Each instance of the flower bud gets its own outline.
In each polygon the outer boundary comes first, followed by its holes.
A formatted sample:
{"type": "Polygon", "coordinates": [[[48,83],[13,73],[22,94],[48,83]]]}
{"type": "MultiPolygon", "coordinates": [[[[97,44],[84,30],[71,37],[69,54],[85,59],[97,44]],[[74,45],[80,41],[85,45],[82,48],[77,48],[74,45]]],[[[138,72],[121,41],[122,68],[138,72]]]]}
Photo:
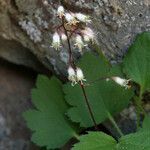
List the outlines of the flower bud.
{"type": "Polygon", "coordinates": [[[75,15],[78,20],[82,22],[89,23],[91,22],[91,19],[90,21],[89,16],[87,16],[81,13],[76,13],[75,15]]]}
{"type": "Polygon", "coordinates": [[[59,6],[57,10],[57,14],[61,19],[63,15],[64,17],[64,11],[65,13],[64,8],[63,6],[59,6]]]}
{"type": "Polygon", "coordinates": [[[72,83],[72,87],[73,86],[77,83],[76,78],[76,74],[74,69],[70,66],[69,65],[68,72],[68,81],[69,79],[72,83]]]}
{"type": "Polygon", "coordinates": [[[68,23],[68,24],[72,25],[76,25],[77,21],[78,22],[75,18],[74,15],[70,14],[71,13],[66,13],[65,16],[65,18],[68,23]]]}
{"type": "Polygon", "coordinates": [[[83,35],[84,40],[85,42],[89,42],[90,41],[90,37],[87,35],[83,35]]]}
{"type": "Polygon", "coordinates": [[[61,37],[62,41],[66,41],[67,40],[67,36],[63,33],[62,32],[61,37]]]}
{"type": "Polygon", "coordinates": [[[46,7],[48,5],[48,1],[46,0],[44,0],[43,3],[46,7]]]}
{"type": "Polygon", "coordinates": [[[72,22],[74,19],[74,18],[71,14],[67,13],[66,12],[65,17],[68,22],[72,22]]]}
{"type": "Polygon", "coordinates": [[[112,81],[113,80],[118,84],[121,86],[126,88],[127,89],[131,87],[128,85],[130,80],[123,79],[119,77],[112,77],[112,81]]]}
{"type": "Polygon", "coordinates": [[[86,79],[84,77],[82,70],[79,68],[77,68],[76,73],[77,80],[79,83],[79,80],[82,84],[82,81],[86,81],[86,79]]]}
{"type": "Polygon", "coordinates": [[[82,48],[87,45],[84,45],[82,38],[79,34],[78,36],[77,34],[76,38],[75,42],[76,40],[75,47],[76,45],[79,49],[79,52],[82,52],[82,48]]]}
{"type": "Polygon", "coordinates": [[[60,47],[60,37],[58,33],[56,31],[53,36],[53,38],[52,47],[54,47],[57,51],[60,47]]]}
{"type": "Polygon", "coordinates": [[[85,29],[81,31],[83,35],[84,40],[87,42],[91,41],[89,40],[94,41],[94,36],[95,38],[94,32],[88,27],[85,28],[85,29]]]}

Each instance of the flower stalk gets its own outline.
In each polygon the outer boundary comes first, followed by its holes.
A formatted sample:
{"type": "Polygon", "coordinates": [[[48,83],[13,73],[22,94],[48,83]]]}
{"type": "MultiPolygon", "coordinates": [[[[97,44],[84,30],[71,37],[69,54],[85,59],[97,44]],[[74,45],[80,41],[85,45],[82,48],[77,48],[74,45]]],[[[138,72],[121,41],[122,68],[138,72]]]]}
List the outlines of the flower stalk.
{"type": "MultiPolygon", "coordinates": [[[[68,65],[69,65],[68,72],[69,76],[68,79],[72,81],[72,85],[79,83],[78,84],[80,85],[85,101],[86,104],[92,121],[95,127],[95,130],[98,130],[98,127],[96,121],[94,117],[94,115],[89,102],[84,86],[83,81],[87,81],[84,78],[84,77],[83,73],[81,69],[77,67],[74,61],[71,47],[70,38],[67,30],[65,26],[65,19],[62,14],[61,17],[62,15],[61,21],[62,19],[62,26],[64,30],[64,34],[66,35],[66,39],[68,47],[68,52],[69,56],[68,65]]],[[[71,16],[69,15],[65,16],[69,18],[66,20],[71,22],[69,23],[74,25],[76,23],[77,23],[75,19],[71,16]]],[[[79,51],[81,51],[84,45],[79,45],[81,44],[83,44],[81,40],[83,39],[80,37],[80,43],[78,43],[78,45],[77,45],[79,49],[79,51]]],[[[78,38],[80,35],[77,35],[78,38]]]]}
{"type": "MultiPolygon", "coordinates": [[[[98,127],[96,121],[94,117],[94,115],[92,111],[91,107],[89,103],[89,101],[87,97],[86,91],[85,90],[84,85],[81,79],[79,82],[79,84],[82,90],[85,101],[89,112],[90,116],[95,127],[95,130],[98,130],[98,127]]],[[[65,27],[64,23],[64,19],[62,18],[63,27],[67,38],[68,48],[69,58],[69,62],[68,63],[71,67],[72,65],[72,67],[75,71],[77,68],[75,64],[73,59],[71,46],[68,33],[65,27]]],[[[78,72],[77,73],[78,75],[78,72]]]]}
{"type": "Polygon", "coordinates": [[[92,121],[94,125],[96,130],[98,130],[98,127],[92,110],[90,104],[85,90],[84,83],[86,80],[82,71],[79,67],[77,67],[74,61],[71,45],[70,38],[75,35],[76,36],[72,39],[75,39],[74,43],[75,42],[74,46],[76,46],[81,54],[83,49],[86,45],[87,47],[87,42],[93,41],[94,37],[94,32],[89,28],[86,25],[91,22],[89,16],[79,13],[65,12],[63,6],[59,6],[57,10],[57,15],[59,19],[60,19],[62,24],[57,27],[57,32],[54,33],[53,38],[52,47],[54,47],[58,51],[61,46],[61,42],[66,42],[68,46],[68,52],[69,56],[68,63],[68,76],[69,82],[70,80],[73,87],[75,84],[79,84],[83,94],[84,99],[86,104],[92,121]]]}

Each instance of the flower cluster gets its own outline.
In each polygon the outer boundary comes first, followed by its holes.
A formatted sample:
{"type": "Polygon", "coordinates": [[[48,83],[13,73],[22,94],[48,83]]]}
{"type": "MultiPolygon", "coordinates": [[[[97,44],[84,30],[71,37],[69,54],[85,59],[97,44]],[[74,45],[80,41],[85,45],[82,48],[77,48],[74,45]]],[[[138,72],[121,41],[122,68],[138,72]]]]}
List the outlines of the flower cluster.
{"type": "Polygon", "coordinates": [[[69,38],[72,38],[74,41],[74,46],[78,48],[80,53],[85,46],[87,46],[87,43],[91,41],[93,42],[94,40],[94,32],[88,26],[87,28],[87,24],[91,22],[90,17],[81,13],[78,13],[66,12],[63,6],[59,6],[57,11],[57,15],[62,21],[62,25],[59,26],[53,35],[52,47],[53,47],[57,50],[59,50],[61,46],[61,42],[63,42],[67,40],[67,36],[69,38]],[[67,31],[67,35],[66,34],[65,29],[67,31]]]}
{"type": "Polygon", "coordinates": [[[72,87],[73,86],[79,82],[82,84],[84,83],[82,82],[87,80],[84,78],[84,76],[82,70],[79,68],[74,69],[70,66],[69,65],[68,72],[68,81],[69,79],[72,83],[72,87]]]}
{"type": "Polygon", "coordinates": [[[86,80],[84,77],[82,70],[74,65],[72,68],[72,64],[74,64],[72,57],[72,51],[70,45],[70,41],[73,41],[73,45],[77,48],[78,48],[79,52],[83,52],[82,51],[85,46],[87,46],[88,42],[93,42],[95,38],[95,35],[93,31],[88,26],[89,23],[91,23],[90,17],[81,13],[76,13],[70,12],[65,10],[63,6],[59,6],[57,10],[57,15],[60,20],[61,20],[61,24],[59,26],[55,27],[56,29],[54,34],[53,35],[52,43],[52,47],[58,50],[61,48],[65,41],[66,42],[68,43],[68,52],[69,56],[68,65],[69,63],[68,72],[68,78],[72,83],[73,86],[78,83],[82,85],[83,85],[83,81],[87,81],[86,80]],[[73,40],[70,40],[71,39],[73,40]]]}

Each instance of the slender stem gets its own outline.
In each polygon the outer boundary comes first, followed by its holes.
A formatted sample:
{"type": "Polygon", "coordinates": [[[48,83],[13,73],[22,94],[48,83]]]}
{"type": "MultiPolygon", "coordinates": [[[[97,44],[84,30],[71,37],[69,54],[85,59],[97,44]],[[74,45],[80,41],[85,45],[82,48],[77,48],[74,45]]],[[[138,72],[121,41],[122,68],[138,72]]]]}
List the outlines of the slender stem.
{"type": "Polygon", "coordinates": [[[71,43],[70,42],[68,33],[66,27],[65,29],[65,25],[64,18],[62,18],[62,25],[64,29],[65,33],[67,37],[68,48],[69,58],[69,63],[75,70],[75,66],[74,61],[72,56],[71,43]]]}
{"type": "MultiPolygon", "coordinates": [[[[68,33],[66,27],[65,29],[65,25],[64,18],[62,18],[62,25],[64,29],[65,33],[67,37],[68,48],[69,58],[69,65],[71,65],[76,71],[76,66],[73,59],[71,45],[68,33]]],[[[85,101],[89,112],[92,120],[94,124],[96,130],[98,130],[98,127],[95,120],[93,113],[88,100],[84,86],[80,81],[79,83],[82,90],[85,101]]]]}
{"type": "Polygon", "coordinates": [[[85,100],[87,106],[92,120],[94,124],[96,130],[99,130],[95,119],[91,108],[88,100],[84,86],[81,82],[80,85],[80,86],[82,90],[85,100]]]}
{"type": "Polygon", "coordinates": [[[107,112],[109,120],[110,120],[112,124],[115,128],[118,133],[121,137],[124,135],[121,130],[118,126],[116,122],[112,116],[109,112],[107,112]]]}

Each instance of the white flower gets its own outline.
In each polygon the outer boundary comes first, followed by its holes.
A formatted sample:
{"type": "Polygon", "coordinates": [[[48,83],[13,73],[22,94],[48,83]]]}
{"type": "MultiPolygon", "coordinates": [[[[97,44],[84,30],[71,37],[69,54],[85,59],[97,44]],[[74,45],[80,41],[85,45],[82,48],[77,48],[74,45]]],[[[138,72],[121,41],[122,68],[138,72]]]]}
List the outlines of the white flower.
{"type": "Polygon", "coordinates": [[[65,15],[66,20],[69,22],[73,21],[74,19],[74,18],[71,14],[67,13],[65,15]]]}
{"type": "Polygon", "coordinates": [[[76,69],[76,74],[77,80],[79,83],[80,81],[82,85],[83,83],[82,82],[87,80],[85,79],[82,71],[80,68],[79,68],[76,69]]]}
{"type": "Polygon", "coordinates": [[[81,31],[83,35],[84,41],[89,42],[90,41],[94,41],[95,36],[93,31],[88,27],[85,28],[85,29],[81,31]]]}
{"type": "Polygon", "coordinates": [[[54,47],[57,51],[60,47],[60,37],[58,33],[56,31],[53,36],[53,38],[52,47],[54,47]]]}
{"type": "Polygon", "coordinates": [[[46,7],[48,5],[48,1],[46,0],[44,0],[43,3],[46,7]]]}
{"type": "Polygon", "coordinates": [[[73,86],[79,82],[81,83],[79,84],[83,84],[83,81],[87,81],[86,80],[84,77],[82,70],[79,68],[78,67],[75,71],[71,66],[69,66],[68,71],[68,80],[71,81],[71,85],[73,86]]]}
{"type": "Polygon", "coordinates": [[[73,14],[67,13],[65,14],[65,18],[68,23],[68,24],[72,25],[76,25],[77,21],[78,22],[75,18],[73,14]]]}
{"type": "Polygon", "coordinates": [[[76,37],[76,41],[75,39],[76,43],[74,45],[78,47],[79,48],[79,52],[82,52],[82,48],[85,46],[86,46],[83,42],[82,37],[79,35],[77,35],[76,37]]]}
{"type": "Polygon", "coordinates": [[[112,77],[112,81],[113,80],[118,84],[121,86],[126,88],[126,89],[130,88],[129,84],[130,78],[129,80],[120,78],[121,77],[112,77]]]}
{"type": "Polygon", "coordinates": [[[67,38],[66,34],[62,33],[61,36],[62,41],[66,41],[67,39],[67,38]]]}
{"type": "Polygon", "coordinates": [[[64,8],[63,6],[59,6],[57,10],[57,14],[61,19],[64,15],[64,11],[65,13],[64,8]]]}
{"type": "Polygon", "coordinates": [[[89,23],[91,22],[91,19],[90,21],[89,16],[87,16],[81,13],[76,13],[75,15],[78,20],[82,22],[89,23]]]}
{"type": "Polygon", "coordinates": [[[68,72],[68,80],[69,80],[73,83],[71,83],[73,87],[76,83],[77,85],[76,74],[76,73],[74,69],[70,66],[69,65],[68,72]]]}
{"type": "Polygon", "coordinates": [[[85,42],[89,42],[90,40],[89,36],[87,35],[83,35],[84,40],[85,42]]]}

